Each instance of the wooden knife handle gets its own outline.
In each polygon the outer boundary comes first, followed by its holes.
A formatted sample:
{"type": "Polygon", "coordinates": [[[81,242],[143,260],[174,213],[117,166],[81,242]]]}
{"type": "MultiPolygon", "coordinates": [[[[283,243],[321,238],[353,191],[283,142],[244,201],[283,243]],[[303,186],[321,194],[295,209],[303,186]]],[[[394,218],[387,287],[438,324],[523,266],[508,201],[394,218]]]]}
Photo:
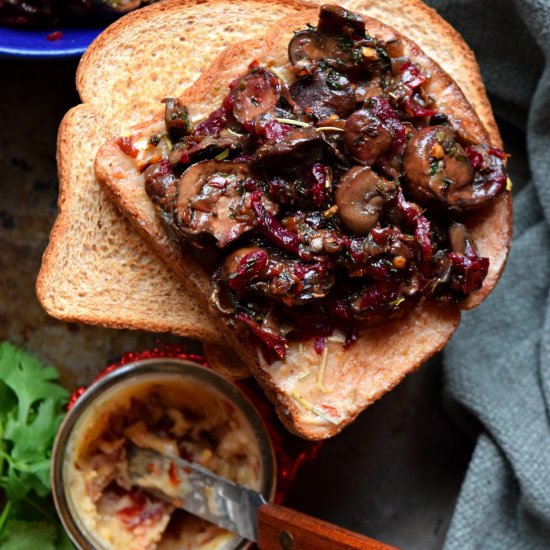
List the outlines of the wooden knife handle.
{"type": "Polygon", "coordinates": [[[261,550],[336,550],[340,549],[355,550],[397,550],[396,548],[367,537],[276,504],[267,504],[259,507],[259,522],[258,545],[261,550]]]}

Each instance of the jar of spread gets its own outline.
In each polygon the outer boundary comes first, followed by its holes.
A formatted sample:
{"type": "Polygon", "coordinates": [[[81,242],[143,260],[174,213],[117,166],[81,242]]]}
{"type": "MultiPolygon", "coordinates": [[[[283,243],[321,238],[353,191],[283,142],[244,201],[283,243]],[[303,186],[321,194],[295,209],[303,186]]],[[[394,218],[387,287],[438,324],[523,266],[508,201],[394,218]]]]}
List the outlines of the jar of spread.
{"type": "Polygon", "coordinates": [[[72,407],[60,429],[53,450],[51,477],[55,504],[66,531],[78,549],[107,550],[123,548],[129,550],[234,550],[246,547],[247,541],[151,495],[132,484],[128,470],[127,448],[130,444],[154,450],[167,456],[180,457],[204,466],[218,475],[262,492],[268,500],[273,497],[275,486],[275,459],[269,436],[257,411],[237,387],[211,370],[192,362],[178,359],[147,359],[132,363],[112,371],[88,388],[72,407]]]}

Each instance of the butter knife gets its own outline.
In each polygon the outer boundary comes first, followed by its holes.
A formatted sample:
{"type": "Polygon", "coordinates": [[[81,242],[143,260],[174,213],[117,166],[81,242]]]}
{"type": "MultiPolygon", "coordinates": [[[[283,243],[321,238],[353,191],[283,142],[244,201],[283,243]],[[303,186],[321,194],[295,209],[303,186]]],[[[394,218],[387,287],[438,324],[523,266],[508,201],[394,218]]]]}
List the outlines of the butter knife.
{"type": "Polygon", "coordinates": [[[128,451],[130,477],[134,483],[147,492],[157,497],[251,541],[257,542],[260,550],[336,550],[340,549],[359,550],[396,550],[394,547],[279,505],[268,503],[260,493],[220,477],[203,467],[180,458],[169,457],[152,450],[131,445],[128,451]]]}

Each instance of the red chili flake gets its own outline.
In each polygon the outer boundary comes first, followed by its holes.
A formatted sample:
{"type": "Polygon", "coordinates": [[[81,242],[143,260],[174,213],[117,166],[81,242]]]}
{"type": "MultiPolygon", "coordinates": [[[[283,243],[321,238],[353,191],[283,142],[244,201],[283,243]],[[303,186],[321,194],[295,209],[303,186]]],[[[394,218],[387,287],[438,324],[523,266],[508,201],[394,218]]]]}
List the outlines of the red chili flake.
{"type": "Polygon", "coordinates": [[[49,41],[56,41],[61,40],[64,36],[62,32],[60,31],[53,31],[46,36],[46,40],[49,41]]]}
{"type": "Polygon", "coordinates": [[[176,486],[180,484],[181,480],[178,474],[177,466],[176,466],[175,462],[171,461],[169,466],[168,473],[169,478],[170,482],[173,486],[176,486]]]}
{"type": "Polygon", "coordinates": [[[336,418],[339,416],[337,409],[334,406],[326,404],[322,404],[321,403],[320,408],[329,415],[336,418]]]}
{"type": "Polygon", "coordinates": [[[127,155],[135,159],[139,153],[138,149],[134,146],[133,139],[130,137],[125,136],[121,136],[116,139],[117,146],[127,155]]]}

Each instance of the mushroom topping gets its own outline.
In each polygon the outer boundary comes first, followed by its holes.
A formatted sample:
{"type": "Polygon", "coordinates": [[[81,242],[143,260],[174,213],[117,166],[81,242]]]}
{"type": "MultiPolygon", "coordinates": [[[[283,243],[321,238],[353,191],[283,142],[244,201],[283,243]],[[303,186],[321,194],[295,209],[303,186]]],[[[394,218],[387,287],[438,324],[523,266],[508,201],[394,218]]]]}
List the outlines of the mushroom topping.
{"type": "Polygon", "coordinates": [[[148,167],[144,172],[145,184],[145,190],[152,202],[163,210],[171,214],[173,213],[178,188],[176,176],[174,174],[170,165],[167,161],[163,160],[148,167]]]}
{"type": "Polygon", "coordinates": [[[165,122],[169,136],[172,141],[177,141],[190,132],[190,124],[188,116],[188,110],[186,106],[181,103],[179,99],[175,98],[166,98],[162,101],[165,103],[165,122]]]}
{"type": "Polygon", "coordinates": [[[356,109],[356,97],[355,90],[346,76],[334,70],[325,71],[317,70],[312,74],[298,80],[291,85],[290,89],[291,95],[297,106],[308,116],[318,120],[324,120],[335,114],[342,118],[346,118],[356,109]]]}
{"type": "Polygon", "coordinates": [[[392,142],[392,133],[374,113],[367,109],[360,109],[352,114],[348,119],[345,126],[344,137],[344,142],[347,150],[357,162],[365,165],[370,166],[389,148],[392,142]]]}
{"type": "Polygon", "coordinates": [[[309,61],[313,60],[317,61],[323,59],[324,53],[321,38],[315,30],[311,29],[308,29],[297,32],[293,37],[289,43],[288,54],[291,63],[298,66],[307,65],[309,61]]]}
{"type": "MultiPolygon", "coordinates": [[[[459,209],[478,206],[472,185],[474,180],[474,170],[463,148],[457,141],[455,132],[451,128],[444,126],[425,127],[409,140],[404,153],[403,162],[404,175],[411,193],[419,200],[425,200],[436,199],[448,205],[459,209]]],[[[481,197],[482,202],[486,197],[481,197]]]]}
{"type": "Polygon", "coordinates": [[[281,94],[281,85],[277,77],[272,73],[264,68],[259,67],[253,69],[247,74],[236,82],[233,91],[233,115],[238,122],[245,125],[257,117],[275,109],[281,94]]]}
{"type": "Polygon", "coordinates": [[[267,251],[257,247],[245,247],[234,252],[227,257],[220,272],[221,278],[232,291],[249,295],[255,294],[264,296],[289,306],[299,305],[323,298],[327,295],[334,283],[334,275],[329,271],[324,263],[304,263],[297,259],[292,259],[285,256],[276,251],[267,251]]]}
{"type": "Polygon", "coordinates": [[[256,150],[251,160],[251,165],[254,170],[281,173],[295,174],[297,166],[310,166],[320,161],[327,146],[321,133],[310,127],[300,127],[289,132],[281,139],[275,142],[270,140],[256,150]]]}
{"type": "Polygon", "coordinates": [[[366,59],[363,55],[362,44],[355,44],[354,38],[362,39],[365,35],[365,26],[361,17],[335,5],[326,5],[321,8],[319,23],[317,29],[310,28],[296,33],[290,42],[288,53],[290,61],[299,69],[311,70],[311,62],[323,60],[325,64],[347,74],[350,71],[354,72],[366,59]]]}
{"type": "Polygon", "coordinates": [[[340,6],[327,4],[322,6],[320,10],[319,20],[317,29],[320,33],[333,34],[340,34],[347,36],[358,35],[362,37],[365,35],[365,25],[362,17],[358,14],[348,11],[340,6]]]}
{"type": "Polygon", "coordinates": [[[354,166],[341,179],[335,194],[335,203],[338,207],[338,215],[347,229],[361,235],[367,234],[377,223],[382,209],[391,198],[397,187],[394,183],[380,177],[368,167],[354,166]]]}
{"type": "MultiPolygon", "coordinates": [[[[211,160],[197,163],[189,167],[179,179],[176,207],[176,218],[193,234],[209,233],[216,241],[218,247],[223,248],[255,225],[255,218],[251,205],[250,193],[245,191],[247,182],[252,181],[249,165],[243,162],[222,162],[211,160]]],[[[263,207],[270,213],[277,209],[269,199],[263,198],[263,207]]]]}
{"type": "Polygon", "coordinates": [[[249,140],[249,136],[233,132],[223,128],[218,135],[191,135],[185,136],[175,144],[169,154],[169,162],[175,167],[198,161],[206,156],[220,153],[224,151],[238,151],[244,149],[249,140]]]}
{"type": "Polygon", "coordinates": [[[449,238],[451,245],[452,250],[457,254],[464,255],[468,244],[471,245],[471,239],[468,231],[465,225],[460,223],[454,222],[449,226],[449,238]]]}

